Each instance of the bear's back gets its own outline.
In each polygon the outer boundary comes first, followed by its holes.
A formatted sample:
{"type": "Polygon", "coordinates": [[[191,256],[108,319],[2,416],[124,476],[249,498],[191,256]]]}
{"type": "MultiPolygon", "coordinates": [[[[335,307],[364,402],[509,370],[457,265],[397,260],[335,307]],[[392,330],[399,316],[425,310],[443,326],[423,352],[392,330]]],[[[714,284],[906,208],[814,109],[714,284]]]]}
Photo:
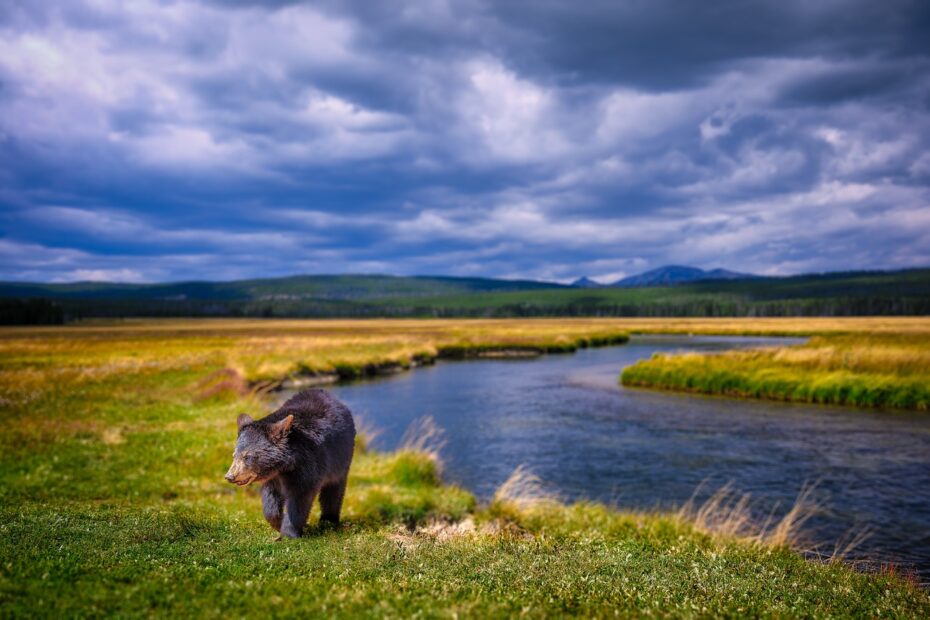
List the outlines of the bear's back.
{"type": "Polygon", "coordinates": [[[351,412],[344,404],[324,389],[314,388],[299,392],[286,401],[278,410],[266,417],[263,421],[276,422],[290,415],[294,416],[293,426],[316,443],[321,443],[341,436],[354,441],[355,429],[351,412]]]}

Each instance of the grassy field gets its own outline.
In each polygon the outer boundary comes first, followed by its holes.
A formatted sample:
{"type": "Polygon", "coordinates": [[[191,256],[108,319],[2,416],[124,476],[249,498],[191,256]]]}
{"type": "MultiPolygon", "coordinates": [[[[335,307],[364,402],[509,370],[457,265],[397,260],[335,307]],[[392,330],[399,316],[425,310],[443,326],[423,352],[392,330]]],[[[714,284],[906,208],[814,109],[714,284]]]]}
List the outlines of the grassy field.
{"type": "Polygon", "coordinates": [[[624,369],[621,378],[623,385],[649,387],[742,397],[873,407],[926,410],[930,407],[930,319],[926,327],[896,331],[825,335],[814,337],[804,345],[749,351],[731,351],[720,354],[659,354],[624,369]]]}
{"type": "Polygon", "coordinates": [[[571,352],[580,347],[625,343],[628,334],[622,326],[607,320],[568,321],[560,320],[520,321],[501,320],[463,321],[405,320],[212,320],[137,320],[88,322],[68,327],[26,328],[0,328],[0,356],[7,372],[23,372],[19,381],[10,382],[28,391],[31,378],[41,380],[35,369],[46,369],[57,374],[116,372],[150,368],[184,370],[194,366],[209,366],[218,371],[226,370],[249,383],[279,381],[287,377],[335,374],[347,378],[431,362],[440,357],[454,358],[511,351],[524,353],[571,352]]]}
{"type": "MultiPolygon", "coordinates": [[[[306,322],[185,321],[0,330],[0,617],[142,615],[217,617],[269,614],[347,616],[629,615],[728,616],[776,615],[928,617],[929,595],[892,572],[864,575],[838,563],[811,562],[788,548],[796,539],[797,518],[767,529],[755,528],[728,502],[675,514],[622,513],[596,504],[564,505],[540,495],[526,475],[505,486],[490,506],[478,506],[469,492],[441,483],[441,464],[426,441],[386,455],[367,451],[361,440],[351,476],[342,528],[310,531],[301,540],[276,542],[262,518],[256,489],[241,490],[222,481],[234,441],[236,415],[244,410],[260,416],[267,406],[257,383],[292,373],[415,361],[418,354],[532,347],[540,350],[661,328],[654,324],[591,320],[526,322],[326,321],[306,322]]],[[[714,325],[684,322],[667,329],[712,330],[714,325]]],[[[718,324],[716,330],[737,330],[740,325],[718,324]]]]}

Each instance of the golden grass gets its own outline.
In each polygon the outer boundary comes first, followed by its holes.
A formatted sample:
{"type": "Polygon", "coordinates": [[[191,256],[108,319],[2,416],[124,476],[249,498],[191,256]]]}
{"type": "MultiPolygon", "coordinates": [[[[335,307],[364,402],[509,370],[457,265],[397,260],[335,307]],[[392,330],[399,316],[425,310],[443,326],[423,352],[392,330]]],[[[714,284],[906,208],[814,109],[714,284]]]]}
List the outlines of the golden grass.
{"type": "Polygon", "coordinates": [[[814,337],[804,345],[710,354],[691,353],[674,355],[660,354],[623,369],[622,380],[624,385],[660,388],[714,394],[819,403],[924,410],[930,408],[930,335],[911,327],[911,331],[850,334],[841,333],[814,337]]]}
{"type": "Polygon", "coordinates": [[[341,365],[357,366],[375,363],[409,364],[418,355],[435,356],[442,347],[465,346],[539,346],[580,343],[583,339],[630,333],[722,334],[773,335],[858,334],[930,335],[930,319],[910,317],[857,318],[605,319],[340,320],[250,320],[224,319],[95,321],[60,327],[0,327],[0,371],[41,369],[44,377],[48,372],[75,373],[89,379],[115,373],[178,369],[205,364],[238,369],[247,379],[277,378],[299,370],[329,372],[341,365]]]}
{"type": "Polygon", "coordinates": [[[544,482],[535,474],[523,465],[519,465],[504,482],[497,488],[491,502],[499,509],[504,507],[513,509],[522,510],[555,504],[560,501],[558,495],[546,488],[544,482]]]}
{"type": "Polygon", "coordinates": [[[804,346],[779,348],[772,355],[772,360],[780,364],[820,371],[838,370],[900,375],[925,374],[930,370],[930,336],[918,333],[903,335],[894,334],[816,337],[804,346]]]}
{"type": "Polygon", "coordinates": [[[436,464],[437,471],[441,472],[442,468],[441,452],[446,443],[444,430],[439,426],[431,416],[427,416],[414,421],[407,429],[402,437],[400,447],[400,451],[408,451],[425,455],[436,464]]]}
{"type": "MultiPolygon", "coordinates": [[[[700,505],[696,504],[694,497],[678,510],[678,517],[698,530],[771,547],[786,547],[803,552],[812,553],[816,551],[814,544],[807,536],[805,526],[809,520],[825,510],[824,503],[815,495],[816,485],[805,485],[800,491],[795,503],[780,519],[776,520],[770,515],[768,519],[760,520],[752,514],[750,494],[736,492],[728,483],[719,489],[700,505]]],[[[848,546],[844,549],[848,552],[852,549],[848,546]]]]}
{"type": "Polygon", "coordinates": [[[505,348],[567,351],[628,333],[795,335],[830,334],[830,347],[781,349],[774,353],[781,362],[794,366],[842,368],[846,371],[883,369],[901,373],[928,366],[930,319],[919,317],[870,317],[862,318],[788,318],[664,319],[642,318],[407,320],[302,320],[192,319],[93,321],[58,327],[0,327],[0,407],[29,404],[52,385],[74,385],[96,383],[120,376],[174,372],[197,379],[217,371],[230,372],[225,384],[199,389],[208,396],[211,389],[235,388],[241,377],[245,385],[272,384],[291,376],[338,373],[343,376],[357,376],[377,367],[407,368],[421,360],[430,361],[442,352],[505,348]],[[867,349],[842,346],[847,338],[873,337],[867,349]]]}
{"type": "Polygon", "coordinates": [[[250,381],[275,380],[297,373],[326,373],[363,368],[368,365],[397,365],[406,368],[419,358],[435,358],[443,348],[584,346],[588,340],[623,335],[623,328],[608,321],[541,320],[537,321],[498,320],[494,321],[322,320],[130,320],[107,322],[92,322],[62,327],[0,328],[0,371],[14,380],[7,383],[26,386],[51,377],[67,375],[69,381],[97,380],[113,374],[176,370],[185,371],[198,366],[233,369],[250,381]]]}
{"type": "Polygon", "coordinates": [[[771,358],[772,367],[827,373],[866,373],[923,378],[930,363],[930,319],[919,317],[854,318],[595,319],[347,320],[283,320],[225,319],[93,321],[61,327],[0,327],[0,407],[26,406],[54,387],[96,384],[116,377],[150,375],[169,372],[190,378],[191,388],[208,397],[217,390],[268,386],[292,376],[334,373],[355,377],[377,367],[407,368],[421,360],[430,361],[442,352],[504,348],[548,350],[569,350],[626,333],[747,334],[786,335],[819,334],[808,347],[782,348],[766,352],[734,352],[728,355],[749,367],[756,359],[771,358]],[[195,385],[211,373],[224,373],[212,385],[195,385]]]}

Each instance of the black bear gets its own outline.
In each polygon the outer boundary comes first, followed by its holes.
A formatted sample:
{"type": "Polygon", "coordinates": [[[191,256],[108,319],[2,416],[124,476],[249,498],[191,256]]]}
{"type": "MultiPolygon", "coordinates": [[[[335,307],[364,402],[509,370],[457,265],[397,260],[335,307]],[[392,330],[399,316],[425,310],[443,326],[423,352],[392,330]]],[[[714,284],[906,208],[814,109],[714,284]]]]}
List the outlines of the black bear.
{"type": "Polygon", "coordinates": [[[352,414],[346,406],[323,389],[310,389],[293,396],[275,412],[257,421],[244,413],[237,418],[238,436],[231,467],[225,476],[226,481],[242,486],[255,482],[263,483],[261,492],[264,515],[271,526],[283,536],[293,538],[301,536],[316,495],[320,497],[321,521],[338,524],[353,452],[356,432],[352,414]]]}

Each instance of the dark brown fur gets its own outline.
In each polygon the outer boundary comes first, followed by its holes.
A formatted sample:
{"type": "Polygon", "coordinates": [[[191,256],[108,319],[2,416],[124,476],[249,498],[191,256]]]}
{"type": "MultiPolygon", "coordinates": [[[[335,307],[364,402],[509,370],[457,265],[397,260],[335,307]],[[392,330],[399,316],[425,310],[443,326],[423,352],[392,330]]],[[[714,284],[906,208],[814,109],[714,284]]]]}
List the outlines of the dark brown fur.
{"type": "Polygon", "coordinates": [[[355,428],[351,413],[347,407],[324,390],[310,389],[297,394],[269,416],[256,421],[244,414],[237,420],[239,431],[233,463],[226,475],[226,480],[243,486],[255,482],[262,482],[262,499],[264,516],[271,526],[287,537],[300,537],[305,526],[314,500],[319,495],[322,521],[338,524],[354,448],[355,428]]]}

